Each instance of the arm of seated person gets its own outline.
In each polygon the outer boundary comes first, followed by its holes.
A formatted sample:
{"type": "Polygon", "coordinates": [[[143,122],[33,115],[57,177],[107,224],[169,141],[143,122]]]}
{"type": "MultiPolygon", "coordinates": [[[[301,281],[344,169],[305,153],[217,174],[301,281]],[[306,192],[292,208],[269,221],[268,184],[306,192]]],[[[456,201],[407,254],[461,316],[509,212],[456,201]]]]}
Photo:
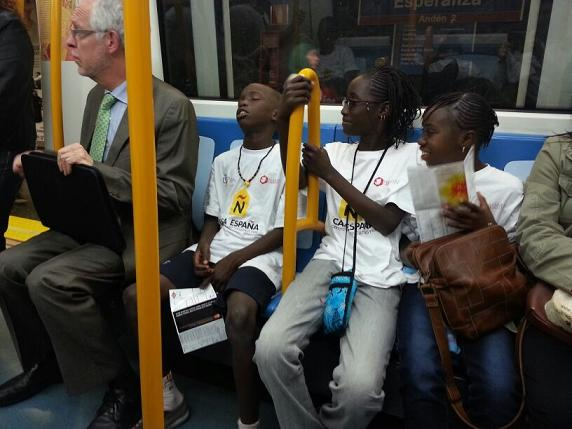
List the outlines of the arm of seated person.
{"type": "Polygon", "coordinates": [[[384,235],[389,235],[398,227],[405,214],[396,204],[392,203],[381,205],[369,198],[356,188],[337,171],[332,165],[326,150],[309,145],[305,145],[303,149],[303,164],[306,171],[319,177],[327,183],[368,223],[375,229],[384,235]]]}
{"type": "MultiPolygon", "coordinates": [[[[300,75],[297,75],[286,80],[284,84],[284,88],[280,105],[277,123],[277,128],[279,135],[279,139],[281,159],[284,172],[286,173],[287,153],[289,134],[289,129],[290,117],[293,111],[298,107],[309,103],[311,91],[313,86],[311,81],[300,75]]],[[[299,175],[299,189],[304,189],[307,185],[307,173],[301,165],[299,175]]]]}
{"type": "Polygon", "coordinates": [[[560,222],[561,212],[563,203],[559,183],[561,172],[562,158],[571,147],[566,148],[564,142],[553,142],[544,145],[536,160],[531,173],[527,181],[524,201],[521,211],[517,230],[520,246],[520,252],[526,264],[536,277],[554,286],[572,293],[572,237],[570,237],[572,227],[565,228],[560,222]]]}
{"type": "Polygon", "coordinates": [[[399,244],[400,258],[403,264],[404,265],[410,267],[415,267],[411,261],[410,260],[409,255],[409,251],[410,247],[413,243],[408,239],[408,237],[402,234],[400,240],[399,244]]]}
{"type": "Polygon", "coordinates": [[[72,173],[72,165],[79,165],[94,166],[94,160],[86,150],[80,143],[74,143],[69,145],[65,146],[58,150],[57,155],[57,163],[60,170],[66,176],[72,173]]]}
{"type": "Polygon", "coordinates": [[[218,219],[216,217],[205,214],[203,227],[197,247],[194,254],[194,272],[199,277],[208,277],[214,272],[210,265],[210,246],[213,239],[219,229],[218,219]]]}
{"type": "Polygon", "coordinates": [[[23,156],[21,155],[27,154],[34,151],[31,150],[29,151],[25,151],[16,155],[13,160],[12,169],[13,173],[23,178],[25,177],[24,170],[21,157],[23,156]]]}
{"type": "Polygon", "coordinates": [[[257,256],[267,253],[276,249],[282,245],[282,240],[283,228],[275,228],[251,244],[241,249],[231,253],[222,259],[215,265],[210,281],[217,292],[223,290],[226,284],[232,275],[241,265],[257,256]]]}

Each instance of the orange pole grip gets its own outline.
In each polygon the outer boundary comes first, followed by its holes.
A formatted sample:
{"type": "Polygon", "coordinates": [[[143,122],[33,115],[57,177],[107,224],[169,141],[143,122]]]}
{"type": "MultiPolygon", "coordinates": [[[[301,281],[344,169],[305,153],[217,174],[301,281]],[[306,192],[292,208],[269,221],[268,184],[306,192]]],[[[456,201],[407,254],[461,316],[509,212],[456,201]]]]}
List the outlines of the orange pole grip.
{"type": "Polygon", "coordinates": [[[62,96],[61,61],[61,53],[62,49],[61,44],[61,15],[62,7],[61,0],[51,0],[50,17],[50,81],[51,97],[50,101],[51,111],[52,137],[52,145],[55,152],[64,146],[63,131],[62,96]]]}
{"type": "MultiPolygon", "coordinates": [[[[289,133],[287,155],[285,197],[285,209],[283,239],[283,259],[282,290],[283,294],[295,276],[296,246],[296,239],[297,231],[305,229],[320,229],[324,226],[318,219],[319,184],[317,176],[309,175],[308,181],[307,213],[305,219],[297,220],[297,208],[299,188],[300,154],[304,113],[304,106],[300,106],[291,113],[289,125],[289,133]]],[[[320,89],[318,77],[314,70],[307,68],[300,71],[299,74],[314,82],[308,107],[308,118],[309,144],[320,147],[320,89]]]]}
{"type": "Polygon", "coordinates": [[[161,323],[160,310],[159,275],[159,254],[155,138],[152,81],[149,8],[146,2],[142,4],[140,0],[124,0],[127,80],[129,125],[134,221],[135,233],[139,353],[143,422],[145,428],[164,428],[162,389],[161,323]]]}

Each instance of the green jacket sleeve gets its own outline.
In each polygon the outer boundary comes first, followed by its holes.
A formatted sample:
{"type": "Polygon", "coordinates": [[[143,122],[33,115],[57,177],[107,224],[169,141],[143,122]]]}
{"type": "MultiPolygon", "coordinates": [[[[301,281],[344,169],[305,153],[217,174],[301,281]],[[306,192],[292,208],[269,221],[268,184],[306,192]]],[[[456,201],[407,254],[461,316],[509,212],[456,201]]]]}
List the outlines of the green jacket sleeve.
{"type": "Polygon", "coordinates": [[[526,264],[536,277],[556,287],[572,292],[572,226],[566,219],[572,219],[572,196],[572,176],[568,177],[572,172],[572,140],[560,137],[555,137],[546,141],[535,162],[534,166],[525,186],[525,196],[520,215],[517,232],[522,256],[526,264]]]}

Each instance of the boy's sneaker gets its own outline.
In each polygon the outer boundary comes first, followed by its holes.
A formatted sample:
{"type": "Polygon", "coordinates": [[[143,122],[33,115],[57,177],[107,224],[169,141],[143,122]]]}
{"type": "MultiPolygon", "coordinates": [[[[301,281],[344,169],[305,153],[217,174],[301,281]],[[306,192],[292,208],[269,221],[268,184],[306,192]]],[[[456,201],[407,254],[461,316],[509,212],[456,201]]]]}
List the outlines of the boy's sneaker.
{"type": "Polygon", "coordinates": [[[166,429],[172,429],[177,427],[182,424],[188,419],[190,415],[190,411],[184,399],[179,405],[172,410],[164,412],[164,416],[165,426],[166,429]]]}
{"type": "MultiPolygon", "coordinates": [[[[177,407],[170,411],[164,411],[164,421],[165,429],[173,429],[179,426],[185,422],[189,418],[190,412],[188,407],[185,401],[182,401],[177,407]]],[[[143,423],[140,419],[134,427],[133,425],[133,429],[143,429],[143,423]]]]}

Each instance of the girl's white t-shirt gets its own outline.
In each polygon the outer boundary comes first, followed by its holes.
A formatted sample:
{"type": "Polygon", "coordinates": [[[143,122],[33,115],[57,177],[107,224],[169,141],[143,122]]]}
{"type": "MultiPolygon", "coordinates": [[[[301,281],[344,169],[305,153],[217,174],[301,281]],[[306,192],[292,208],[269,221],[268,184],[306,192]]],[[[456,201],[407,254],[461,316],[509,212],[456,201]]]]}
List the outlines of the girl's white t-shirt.
{"type": "Polygon", "coordinates": [[[523,184],[521,180],[511,174],[488,165],[473,174],[473,178],[476,191],[480,192],[487,201],[496,223],[504,228],[510,241],[514,241],[516,234],[516,228],[520,210],[524,196],[523,191],[523,184]]]}
{"type": "MultiPolygon", "coordinates": [[[[491,166],[487,164],[484,168],[473,173],[473,182],[475,190],[483,195],[489,206],[496,223],[504,228],[510,241],[514,241],[516,234],[516,228],[520,210],[524,196],[523,191],[523,184],[521,180],[511,174],[491,166]]],[[[403,224],[403,233],[408,237],[410,241],[418,241],[419,237],[417,229],[417,224],[414,215],[405,220],[403,224]]]]}
{"type": "MultiPolygon", "coordinates": [[[[218,219],[220,227],[211,244],[211,262],[217,262],[229,254],[251,244],[273,229],[283,227],[284,203],[283,198],[285,182],[281,161],[279,144],[275,144],[261,165],[260,169],[247,188],[248,198],[239,192],[245,185],[238,172],[239,147],[223,153],[216,157],[212,166],[208,189],[205,196],[205,213],[218,219]]],[[[254,267],[263,271],[278,289],[281,284],[282,260],[282,248],[257,256],[244,263],[241,267],[254,267]]],[[[261,160],[268,153],[269,148],[254,150],[242,148],[240,167],[242,177],[247,180],[253,176],[261,160]]],[[[198,244],[194,244],[186,250],[195,251],[198,244]]]]}
{"type": "MultiPolygon", "coordinates": [[[[358,216],[357,229],[358,233],[356,259],[356,281],[373,286],[385,288],[402,284],[405,280],[399,255],[399,242],[401,231],[399,225],[391,234],[384,236],[365,221],[358,216]]],[[[382,206],[392,202],[406,213],[413,213],[413,205],[408,185],[407,168],[416,165],[416,157],[417,145],[404,143],[397,148],[393,146],[389,148],[367,191],[366,196],[382,206]]],[[[346,228],[345,202],[335,190],[322,181],[321,185],[326,195],[327,213],[325,224],[325,235],[314,257],[318,259],[336,261],[341,272],[346,228]]],[[[332,165],[349,182],[352,175],[352,164],[358,144],[336,143],[324,145],[332,165]]],[[[357,151],[354,169],[353,185],[359,190],[363,191],[384,151],[357,151]]],[[[350,216],[348,223],[347,242],[345,248],[345,265],[343,269],[349,271],[352,265],[355,218],[350,216]]]]}
{"type": "Polygon", "coordinates": [[[523,191],[523,184],[521,180],[511,174],[488,165],[473,174],[473,178],[476,191],[480,192],[487,201],[496,223],[504,228],[510,241],[514,241],[516,233],[516,228],[520,210],[524,196],[523,191]]]}

